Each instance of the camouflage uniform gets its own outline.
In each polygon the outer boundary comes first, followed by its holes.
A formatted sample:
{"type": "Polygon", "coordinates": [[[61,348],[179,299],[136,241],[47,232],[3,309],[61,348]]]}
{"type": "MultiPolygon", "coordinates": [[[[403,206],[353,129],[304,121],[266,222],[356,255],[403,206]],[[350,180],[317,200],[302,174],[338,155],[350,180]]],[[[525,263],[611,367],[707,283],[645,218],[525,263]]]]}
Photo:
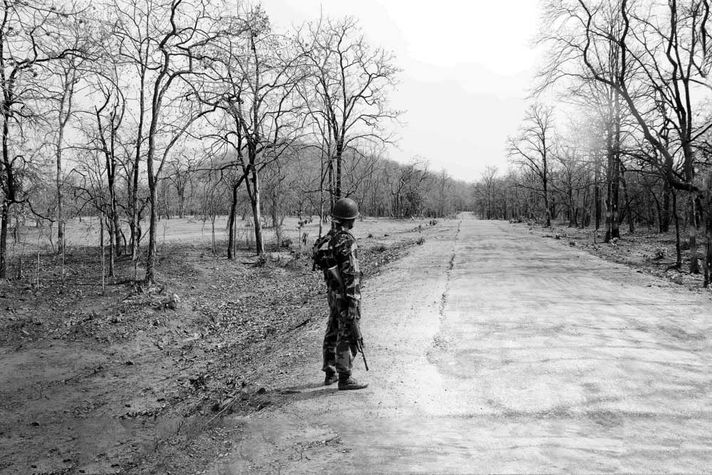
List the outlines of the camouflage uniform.
{"type": "Polygon", "coordinates": [[[343,282],[344,288],[325,272],[325,277],[328,287],[328,300],[330,312],[327,328],[323,344],[323,371],[330,375],[337,371],[340,378],[348,378],[351,373],[353,359],[357,353],[352,325],[359,326],[360,314],[360,286],[361,274],[357,257],[357,247],[355,238],[348,230],[336,224],[336,228],[328,233],[332,235],[331,242],[337,267],[343,282]]]}

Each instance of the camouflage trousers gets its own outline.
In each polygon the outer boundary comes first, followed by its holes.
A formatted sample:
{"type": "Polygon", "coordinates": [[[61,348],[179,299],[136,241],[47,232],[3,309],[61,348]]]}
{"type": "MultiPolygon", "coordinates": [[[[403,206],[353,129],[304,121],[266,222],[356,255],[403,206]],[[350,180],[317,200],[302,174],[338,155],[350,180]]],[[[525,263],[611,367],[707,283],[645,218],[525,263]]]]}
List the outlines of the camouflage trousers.
{"type": "MultiPolygon", "coordinates": [[[[330,312],[323,344],[323,371],[329,373],[337,372],[341,377],[347,377],[351,375],[353,360],[357,353],[351,324],[348,314],[348,307],[346,299],[338,292],[330,289],[328,293],[328,300],[330,312]]],[[[356,318],[356,325],[358,325],[359,315],[359,311],[356,318]]]]}

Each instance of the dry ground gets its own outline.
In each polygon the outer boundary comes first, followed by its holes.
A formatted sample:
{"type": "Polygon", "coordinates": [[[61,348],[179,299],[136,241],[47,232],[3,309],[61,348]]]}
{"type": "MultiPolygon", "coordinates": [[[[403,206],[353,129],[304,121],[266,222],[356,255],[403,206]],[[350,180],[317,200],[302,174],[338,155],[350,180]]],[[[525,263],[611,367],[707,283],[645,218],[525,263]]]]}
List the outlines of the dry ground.
{"type": "MultiPolygon", "coordinates": [[[[322,282],[300,250],[275,252],[262,264],[245,248],[233,262],[212,254],[210,223],[187,219],[163,221],[160,234],[159,286],[147,289],[132,284],[133,266],[129,260],[118,260],[117,280],[109,282],[102,294],[97,249],[86,245],[97,240],[97,226],[89,220],[74,224],[69,235],[70,249],[61,278],[61,260],[47,250],[46,237],[34,230],[25,238],[26,244],[14,246],[11,262],[14,271],[24,250],[24,277],[0,284],[0,454],[0,473],[195,473],[232,450],[244,428],[239,424],[222,424],[226,414],[249,414],[296,400],[301,396],[293,390],[293,369],[311,376],[302,363],[318,359],[320,349],[313,344],[324,327],[326,308],[322,282]]],[[[646,233],[626,234],[615,244],[594,244],[591,232],[560,227],[527,229],[522,223],[522,231],[557,241],[562,247],[579,247],[606,259],[624,263],[642,272],[666,276],[671,289],[683,284],[693,292],[704,293],[699,276],[668,269],[674,258],[673,237],[646,233]]],[[[429,226],[427,221],[365,220],[355,230],[361,246],[367,287],[370,278],[418,243],[440,238],[441,225],[429,226]]],[[[317,234],[316,222],[298,230],[294,218],[286,223],[287,236],[298,244],[301,232],[308,232],[310,242],[317,234]]],[[[224,253],[224,222],[215,223],[219,250],[224,253]]],[[[252,230],[242,227],[238,233],[243,247],[252,230]]],[[[315,366],[312,383],[318,384],[321,372],[315,366]]]]}
{"type": "MultiPolygon", "coordinates": [[[[97,248],[86,246],[97,238],[96,224],[88,220],[72,223],[63,277],[61,259],[47,250],[45,235],[31,229],[24,245],[16,245],[11,256],[11,275],[15,275],[23,251],[23,278],[0,283],[0,473],[192,473],[217,454],[231,447],[220,419],[228,413],[251,413],[292,397],[289,391],[279,391],[284,376],[307,356],[321,351],[303,339],[308,332],[320,331],[325,323],[326,303],[320,276],[311,270],[311,262],[300,248],[269,253],[267,261],[260,261],[244,248],[233,262],[211,253],[210,227],[197,220],[164,220],[159,238],[158,286],[147,289],[132,283],[133,264],[125,258],[117,261],[117,278],[110,280],[102,293],[97,248]]],[[[361,245],[366,280],[427,237],[431,228],[426,221],[397,221],[366,219],[357,224],[356,235],[361,245]]],[[[295,219],[285,225],[294,242],[303,231],[317,237],[316,221],[298,231],[295,219]]],[[[216,225],[220,253],[224,253],[224,226],[216,225]]],[[[243,227],[238,235],[246,241],[251,230],[243,227]]],[[[320,378],[319,368],[314,368],[315,379],[320,378]]]]}
{"type": "MultiPolygon", "coordinates": [[[[517,223],[516,227],[528,227],[530,231],[546,238],[558,239],[562,245],[583,249],[592,254],[609,261],[627,265],[641,272],[665,279],[672,284],[681,285],[693,292],[707,292],[702,288],[703,280],[702,274],[690,274],[689,269],[689,247],[687,234],[681,229],[682,269],[675,268],[676,256],[674,229],[667,233],[658,233],[643,228],[630,233],[627,226],[620,226],[621,238],[610,243],[602,243],[604,231],[599,231],[594,238],[594,230],[574,228],[561,224],[555,224],[550,228],[544,228],[540,226],[517,223]]],[[[701,260],[704,249],[704,238],[698,238],[699,243],[698,254],[701,260]]]]}

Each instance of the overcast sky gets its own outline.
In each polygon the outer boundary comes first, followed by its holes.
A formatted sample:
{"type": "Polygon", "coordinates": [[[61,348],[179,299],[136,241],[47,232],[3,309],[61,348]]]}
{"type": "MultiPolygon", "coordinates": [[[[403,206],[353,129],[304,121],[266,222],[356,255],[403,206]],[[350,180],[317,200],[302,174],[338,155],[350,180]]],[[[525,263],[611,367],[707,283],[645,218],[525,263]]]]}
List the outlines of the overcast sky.
{"type": "Polygon", "coordinates": [[[503,172],[508,166],[504,154],[506,136],[516,133],[526,105],[525,101],[539,59],[532,46],[539,16],[537,0],[510,0],[504,3],[481,0],[440,0],[433,2],[419,2],[403,0],[264,0],[263,4],[276,28],[285,27],[319,17],[321,12],[326,16],[337,17],[351,15],[357,18],[369,42],[394,52],[398,66],[402,69],[398,89],[393,93],[391,103],[394,108],[406,111],[402,118],[403,126],[396,129],[400,138],[397,147],[390,147],[389,156],[404,163],[417,154],[427,159],[432,170],[446,169],[451,176],[470,181],[477,180],[487,165],[493,165],[503,172]]]}

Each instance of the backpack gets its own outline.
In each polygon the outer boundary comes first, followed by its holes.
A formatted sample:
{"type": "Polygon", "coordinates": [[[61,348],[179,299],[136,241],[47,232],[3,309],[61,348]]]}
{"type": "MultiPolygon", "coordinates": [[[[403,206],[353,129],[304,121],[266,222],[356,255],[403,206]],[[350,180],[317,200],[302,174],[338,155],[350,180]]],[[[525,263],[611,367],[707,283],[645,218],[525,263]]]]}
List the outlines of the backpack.
{"type": "Polygon", "coordinates": [[[313,269],[314,270],[318,269],[324,271],[329,268],[334,266],[336,263],[331,242],[334,235],[330,232],[315,240],[312,251],[313,269]]]}
{"type": "Polygon", "coordinates": [[[337,263],[334,253],[333,241],[338,235],[349,232],[344,230],[340,230],[335,232],[331,231],[316,240],[313,246],[312,252],[313,270],[318,269],[324,271],[338,264],[337,263]]]}

